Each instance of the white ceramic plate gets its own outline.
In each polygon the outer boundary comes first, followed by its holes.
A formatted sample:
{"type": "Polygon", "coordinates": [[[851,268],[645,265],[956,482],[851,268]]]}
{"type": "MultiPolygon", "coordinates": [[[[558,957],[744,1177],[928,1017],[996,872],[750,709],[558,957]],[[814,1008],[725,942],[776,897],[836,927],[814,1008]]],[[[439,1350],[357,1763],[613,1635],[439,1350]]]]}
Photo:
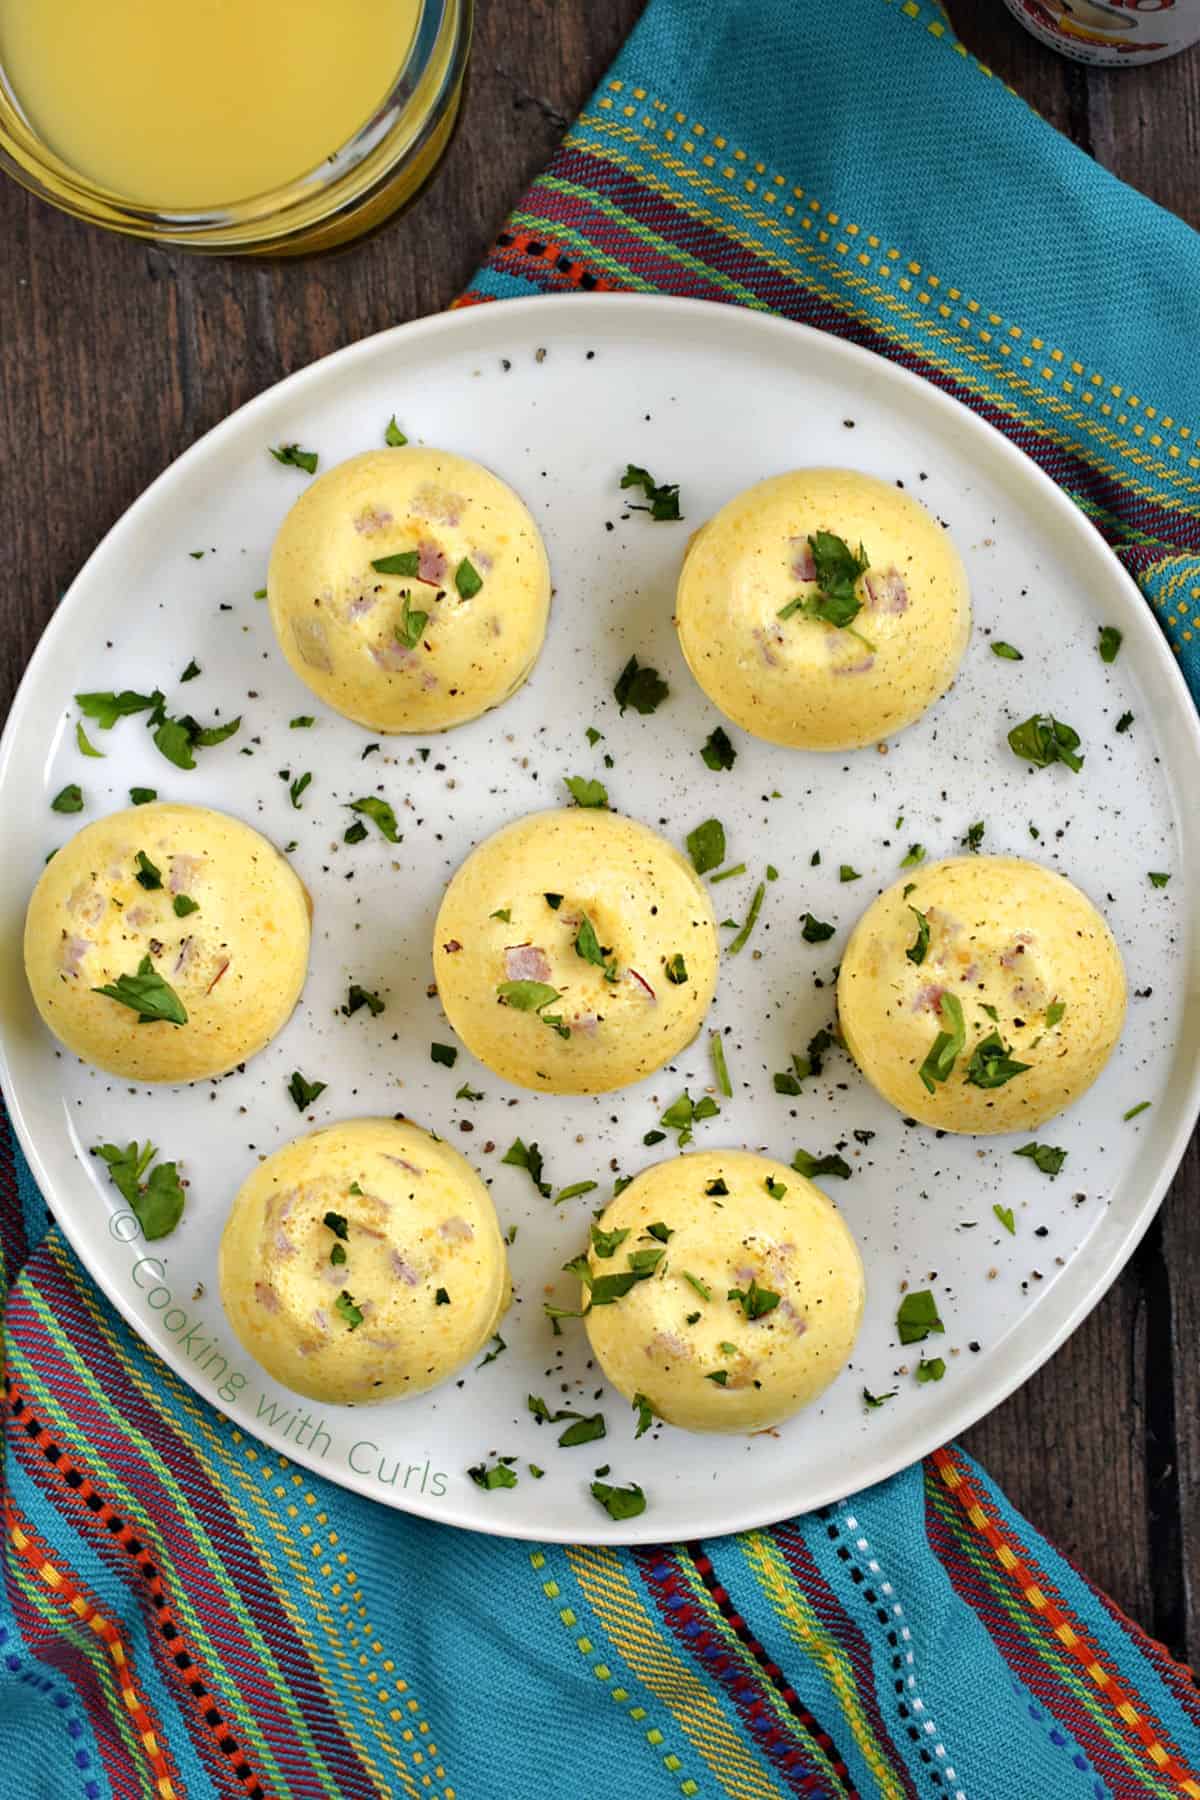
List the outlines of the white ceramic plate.
{"type": "Polygon", "coordinates": [[[645,297],[574,297],[477,307],[403,327],[343,351],[259,397],[189,450],[119,522],[72,585],[27,672],[0,751],[3,1082],[26,1153],[64,1231],[109,1298],[182,1377],[244,1427],[328,1477],[392,1504],[471,1528],[544,1539],[636,1542],[733,1531],[807,1509],[888,1475],[981,1417],[1050,1354],[1110,1284],[1158,1206],[1197,1112],[1197,873],[1200,868],[1200,731],[1182,680],[1142,598],[1080,513],[999,434],[930,386],[830,337],[734,308],[645,297]],[[430,1043],[452,1037],[429,985],[431,928],[444,883],[470,847],[505,821],[564,800],[565,774],[602,777],[614,803],[680,841],[705,816],[721,816],[746,875],[716,890],[718,916],[741,918],[769,860],[779,868],[748,950],[725,964],[709,1025],[725,1027],[736,1097],[697,1132],[697,1146],[763,1146],[782,1158],[843,1147],[853,1178],[826,1183],[862,1244],[870,1282],[866,1321],[851,1365],[821,1401],[776,1435],[693,1437],[662,1426],[635,1443],[633,1413],[588,1364],[581,1327],[552,1338],[542,1299],[576,1303],[561,1270],[615,1178],[673,1150],[641,1141],[679,1092],[711,1088],[707,1037],[641,1086],[600,1098],[528,1097],[460,1054],[453,1070],[431,1064],[430,1043]],[[1038,1135],[1070,1152],[1056,1181],[1013,1154],[1021,1139],[952,1139],[901,1122],[838,1053],[797,1100],[775,1095],[771,1078],[832,1014],[832,974],[852,922],[918,841],[931,858],[953,852],[974,820],[986,821],[986,850],[1030,855],[1065,871],[1099,902],[1122,944],[1133,997],[1120,1049],[1084,1101],[1038,1135]],[[223,1319],[214,1271],[228,1201],[256,1159],[307,1127],[285,1090],[294,1068],[329,1083],[311,1118],[405,1111],[467,1152],[491,1184],[503,1225],[518,1225],[506,1353],[429,1396],[364,1410],[299,1404],[252,1366],[223,1319]],[[698,751],[718,719],[685,671],[671,624],[673,585],[687,534],[744,484],[800,463],[845,463],[903,483],[952,528],[974,585],[975,634],[955,688],[923,721],[883,748],[826,756],[780,751],[735,732],[736,768],[711,773],[698,751]],[[270,459],[267,446],[297,439],[326,466],[380,441],[393,411],[411,437],[482,459],[524,494],[547,536],[558,591],[545,651],[525,689],[500,711],[430,742],[392,738],[362,761],[369,734],[323,710],[284,665],[258,601],[272,536],[305,479],[270,459]],[[237,813],[287,845],[316,902],[312,968],[302,1003],[279,1040],[239,1075],[188,1089],[132,1089],[61,1054],[37,1021],[19,967],[22,910],[47,851],[79,824],[126,803],[130,784],[237,813]],[[160,758],[139,718],[93,736],[107,760],[84,760],[74,746],[75,690],[155,686],[202,719],[243,715],[241,732],[185,774],[160,758]],[[191,1185],[184,1223],[165,1243],[146,1247],[87,1147],[137,1136],[181,1160],[191,1185]],[[893,1326],[902,1283],[934,1288],[944,1322],[945,1379],[921,1387],[893,1326]],[[1082,775],[1018,763],[1004,742],[1010,724],[1046,708],[1077,726],[1087,755],[1082,775]],[[629,460],[682,487],[683,524],[626,513],[617,479],[629,460]],[[606,1414],[607,1441],[562,1450],[526,1409],[526,1394],[606,1414]],[[670,680],[670,698],[652,718],[618,714],[611,687],[632,652],[670,680]],[[539,1143],[555,1187],[595,1178],[599,1191],[555,1209],[501,1156],[516,1136],[539,1143]],[[342,844],[348,800],[378,790],[397,808],[404,842],[342,844]],[[615,1527],[587,1491],[597,1465],[647,1489],[645,1515],[615,1527]],[[500,1454],[517,1456],[517,1488],[483,1492],[465,1471],[500,1454]],[[387,997],[381,1017],[338,1014],[351,979],[387,997]],[[47,802],[69,780],[84,785],[87,813],[60,819],[47,802]],[[839,928],[829,943],[805,945],[797,922],[807,909],[839,928]],[[1126,641],[1111,668],[1095,652],[1099,623],[1119,625],[1126,641]],[[281,770],[314,772],[301,811],[292,811],[281,770]],[[990,655],[989,633],[1019,644],[1021,664],[990,655]],[[1014,1209],[1015,1237],[996,1222],[994,1203],[1014,1209]],[[867,1411],[861,1389],[897,1396],[867,1411]],[[204,673],[180,689],[189,657],[204,673]]]}

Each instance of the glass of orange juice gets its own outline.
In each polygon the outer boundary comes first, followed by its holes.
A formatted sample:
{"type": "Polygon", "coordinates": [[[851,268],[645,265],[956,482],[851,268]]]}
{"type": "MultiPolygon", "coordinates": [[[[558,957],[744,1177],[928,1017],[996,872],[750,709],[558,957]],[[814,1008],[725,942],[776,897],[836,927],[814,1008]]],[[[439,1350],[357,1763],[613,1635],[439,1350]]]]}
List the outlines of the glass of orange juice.
{"type": "Polygon", "coordinates": [[[472,0],[0,0],[0,166],[41,197],[90,222],[186,248],[227,253],[296,254],[340,244],[379,223],[414,193],[440,158],[457,115],[471,32],[472,0]]]}

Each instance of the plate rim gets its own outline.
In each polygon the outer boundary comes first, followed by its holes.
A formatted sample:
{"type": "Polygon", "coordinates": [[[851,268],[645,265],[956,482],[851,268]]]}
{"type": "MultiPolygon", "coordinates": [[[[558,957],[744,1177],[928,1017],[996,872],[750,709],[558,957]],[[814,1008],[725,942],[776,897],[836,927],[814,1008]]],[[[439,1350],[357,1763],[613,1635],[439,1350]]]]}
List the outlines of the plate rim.
{"type": "MultiPolygon", "coordinates": [[[[1022,483],[1033,485],[1061,523],[1101,554],[1142,622],[1137,634],[1150,661],[1149,680],[1169,686],[1184,723],[1186,747],[1200,773],[1200,717],[1180,668],[1135,582],[1089,518],[1060,486],[992,422],[934,383],[870,349],[782,315],[683,295],[608,293],[528,296],[451,309],[385,328],[292,371],[227,414],[166,465],[109,527],[73,577],[34,649],[15,692],[0,740],[0,794],[44,665],[70,626],[73,596],[98,564],[139,530],[142,515],[180,470],[220,454],[226,440],[252,427],[256,417],[340,367],[385,356],[394,343],[471,336],[501,308],[504,316],[544,316],[547,301],[584,318],[603,313],[701,320],[709,330],[719,309],[731,331],[771,339],[800,337],[850,370],[891,383],[985,441],[1022,483]]],[[[968,1393],[961,1402],[940,1409],[908,1438],[903,1462],[885,1453],[858,1488],[870,1487],[910,1467],[987,1416],[1049,1360],[1113,1286],[1158,1212],[1193,1136],[1200,1109],[1200,1057],[1188,1076],[1177,1125],[1121,1237],[1092,1273],[1082,1275],[1080,1290],[1041,1342],[996,1371],[982,1405],[968,1393]]],[[[611,1530],[540,1528],[496,1514],[494,1523],[395,1489],[381,1490],[349,1468],[324,1465],[300,1446],[242,1420],[237,1426],[312,1473],[384,1506],[444,1525],[519,1541],[632,1547],[666,1541],[652,1511],[611,1530]]],[[[145,1337],[138,1311],[106,1264],[94,1267],[75,1237],[69,1205],[53,1216],[85,1271],[148,1350],[160,1357],[208,1408],[221,1410],[191,1379],[186,1359],[145,1337]]],[[[5,1033],[0,1027],[0,1079],[14,1132],[40,1190],[49,1205],[53,1187],[23,1104],[14,1096],[5,1033]]],[[[733,1520],[722,1505],[688,1525],[689,1536],[709,1536],[762,1528],[794,1514],[748,1504],[733,1520]]],[[[830,1478],[804,1509],[812,1511],[845,1498],[845,1484],[830,1478]]]]}

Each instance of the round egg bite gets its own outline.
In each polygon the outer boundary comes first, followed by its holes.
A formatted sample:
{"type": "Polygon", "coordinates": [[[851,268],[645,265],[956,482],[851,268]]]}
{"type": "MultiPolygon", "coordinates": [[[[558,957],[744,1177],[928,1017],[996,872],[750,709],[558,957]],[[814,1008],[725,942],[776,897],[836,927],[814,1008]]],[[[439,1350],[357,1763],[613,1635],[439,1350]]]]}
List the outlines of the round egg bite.
{"type": "Polygon", "coordinates": [[[865,1296],[863,1265],[855,1240],[831,1201],[810,1180],[769,1157],[744,1151],[721,1150],[677,1156],[646,1169],[609,1205],[591,1233],[581,1300],[589,1342],[608,1379],[633,1405],[645,1400],[656,1417],[695,1431],[757,1431],[780,1423],[818,1396],[846,1364],[861,1322],[865,1296]]]}
{"type": "Polygon", "coordinates": [[[677,583],[676,624],[685,660],[708,697],[734,723],[771,743],[816,750],[847,750],[875,742],[912,723],[949,688],[965,650],[971,625],[967,573],[948,535],[917,502],[888,483],[851,471],[814,467],[760,481],[728,502],[692,539],[677,583]]]}
{"type": "Polygon", "coordinates": [[[309,956],[311,905],[307,891],[280,851],[247,824],[212,809],[153,802],[121,811],[83,827],[45,866],[28,905],[24,939],[25,972],[40,1015],[56,1037],[83,1060],[137,1082],[185,1082],[222,1075],[262,1050],[286,1023],[302,991],[309,956]]]}
{"type": "Polygon", "coordinates": [[[1126,987],[1121,955],[1108,925],[1083,893],[1060,874],[1021,858],[975,855],[950,859],[913,870],[875,900],[855,926],[842,960],[837,990],[839,1022],[844,1042],[864,1076],[902,1113],[942,1130],[965,1133],[1028,1131],[1070,1106],[1097,1078],[1118,1040],[1125,1013],[1126,987]]]}
{"type": "Polygon", "coordinates": [[[423,1392],[455,1373],[493,1335],[511,1297],[505,1248],[488,1189],[459,1153],[410,1121],[367,1118],[339,1123],[294,1140],[265,1159],[243,1184],[233,1203],[220,1244],[219,1273],[223,1303],[241,1344],[278,1382],[312,1399],[333,1403],[374,1401],[423,1392]]]}
{"type": "Polygon", "coordinates": [[[651,1073],[677,1054],[696,1034],[715,991],[718,957],[715,920],[708,895],[685,858],[650,828],[606,810],[570,808],[528,816],[504,828],[475,849],[452,878],[439,912],[434,936],[434,969],[439,995],[451,1025],[475,1056],[498,1074],[527,1088],[554,1093],[596,1093],[623,1087],[651,1073]]]}
{"type": "Polygon", "coordinates": [[[324,703],[365,727],[387,733],[440,731],[474,718],[508,699],[527,679],[545,639],[551,593],[550,572],[542,537],[523,502],[504,482],[480,465],[446,451],[410,447],[371,451],[346,460],[312,482],[290,510],[275,538],[267,581],[270,615],[278,641],[292,669],[324,703]]]}

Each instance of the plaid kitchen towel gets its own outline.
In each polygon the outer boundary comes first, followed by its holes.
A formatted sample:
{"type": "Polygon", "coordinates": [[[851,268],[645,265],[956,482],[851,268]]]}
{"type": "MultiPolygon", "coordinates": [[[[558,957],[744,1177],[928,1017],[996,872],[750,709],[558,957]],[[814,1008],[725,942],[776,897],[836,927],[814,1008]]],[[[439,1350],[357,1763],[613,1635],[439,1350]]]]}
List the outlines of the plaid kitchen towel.
{"type": "MultiPolygon", "coordinates": [[[[7,1422],[0,1644],[0,1795],[18,1800],[259,1800],[598,1800],[879,1796],[934,1800],[1096,1800],[1200,1795],[1200,1703],[1191,1679],[1031,1529],[972,1462],[954,1449],[822,1512],[734,1538],[622,1551],[492,1541],[391,1512],[311,1476],[230,1426],[148,1351],[104,1302],[53,1226],[18,1152],[0,1146],[0,1232],[7,1265],[7,1422]]],[[[1038,119],[956,42],[939,8],[916,0],[656,0],[557,156],[516,209],[463,304],[566,289],[655,289],[774,310],[868,345],[950,390],[1013,437],[1089,514],[1138,581],[1200,694],[1200,241],[1180,224],[1107,176],[1038,119]]]]}

